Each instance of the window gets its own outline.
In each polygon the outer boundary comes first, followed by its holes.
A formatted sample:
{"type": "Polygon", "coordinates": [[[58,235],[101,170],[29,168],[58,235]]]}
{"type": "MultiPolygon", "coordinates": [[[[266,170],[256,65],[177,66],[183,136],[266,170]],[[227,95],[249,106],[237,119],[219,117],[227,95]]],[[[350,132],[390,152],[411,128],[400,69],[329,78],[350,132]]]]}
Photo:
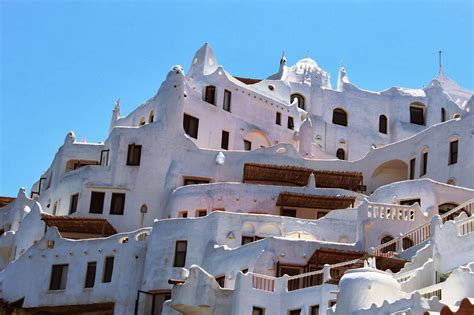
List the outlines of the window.
{"type": "Polygon", "coordinates": [[[426,174],[427,172],[428,153],[428,152],[426,151],[422,153],[422,162],[420,172],[420,176],[422,176],[426,174]]]}
{"type": "Polygon", "coordinates": [[[384,115],[380,115],[379,118],[379,132],[385,134],[387,134],[387,117],[384,115]]]}
{"type": "Polygon", "coordinates": [[[221,143],[221,148],[227,150],[228,150],[229,140],[229,132],[223,130],[222,132],[221,143]]]}
{"type": "Polygon", "coordinates": [[[278,125],[281,125],[281,114],[280,112],[276,112],[276,119],[275,123],[278,125]]]}
{"type": "Polygon", "coordinates": [[[188,212],[186,211],[182,211],[178,213],[178,217],[181,218],[187,218],[188,216],[188,212]]]}
{"type": "Polygon", "coordinates": [[[63,290],[66,288],[67,278],[68,268],[68,264],[61,264],[59,265],[53,265],[52,268],[51,276],[50,281],[49,290],[63,290]]]}
{"type": "Polygon", "coordinates": [[[124,214],[125,194],[121,193],[112,193],[112,196],[110,208],[110,214],[117,215],[122,215],[124,214]]]}
{"type": "Polygon", "coordinates": [[[110,256],[105,258],[104,268],[102,280],[103,283],[107,283],[111,282],[112,278],[114,263],[114,257],[112,256],[110,256]]]}
{"type": "Polygon", "coordinates": [[[291,315],[300,315],[301,313],[301,309],[297,309],[295,310],[290,310],[288,314],[291,315]]]}
{"type": "Polygon", "coordinates": [[[175,267],[183,267],[185,266],[187,250],[187,241],[176,241],[175,248],[174,264],[172,265],[175,267]]]}
{"type": "Polygon", "coordinates": [[[328,211],[318,211],[317,214],[317,219],[323,218],[326,214],[327,216],[328,211]]]}
{"type": "Polygon", "coordinates": [[[420,125],[425,125],[424,111],[424,107],[425,108],[423,104],[415,103],[411,105],[410,106],[410,123],[420,125]]]}
{"type": "Polygon", "coordinates": [[[417,158],[412,158],[410,161],[410,168],[409,179],[411,180],[415,178],[416,159],[417,158]]]}
{"type": "Polygon", "coordinates": [[[294,122],[293,117],[288,117],[288,121],[287,125],[288,129],[289,129],[293,130],[294,128],[294,122]]]}
{"type": "Polygon", "coordinates": [[[210,183],[210,180],[206,179],[188,178],[184,178],[184,186],[189,185],[202,184],[206,184],[210,183]]]}
{"type": "Polygon", "coordinates": [[[449,162],[449,165],[456,164],[458,159],[458,140],[455,140],[450,142],[449,162]]]}
{"type": "Polygon", "coordinates": [[[440,121],[443,122],[447,121],[446,120],[446,112],[445,108],[441,108],[441,117],[440,121]]]}
{"type": "Polygon", "coordinates": [[[98,192],[92,191],[91,194],[91,199],[89,211],[91,213],[103,214],[103,209],[105,196],[105,192],[98,192]]]}
{"type": "Polygon", "coordinates": [[[296,94],[292,94],[290,98],[290,104],[293,103],[293,102],[296,98],[298,102],[298,107],[304,110],[305,110],[305,101],[304,96],[300,95],[302,94],[298,94],[294,93],[296,94]]]}
{"type": "Polygon", "coordinates": [[[183,127],[185,131],[186,134],[193,138],[197,139],[198,137],[199,119],[189,115],[185,114],[184,113],[183,123],[183,127]]]}
{"type": "Polygon", "coordinates": [[[215,102],[216,90],[215,86],[207,86],[206,85],[205,92],[204,100],[209,103],[215,105],[215,102]]]}
{"type": "Polygon", "coordinates": [[[405,250],[409,248],[414,246],[414,243],[412,239],[408,237],[404,237],[402,240],[402,244],[403,250],[405,250]]]}
{"type": "Polygon", "coordinates": [[[110,150],[103,150],[102,149],[101,154],[99,165],[106,166],[108,165],[109,155],[110,150]]]}
{"type": "Polygon", "coordinates": [[[336,151],[336,154],[337,158],[341,160],[345,160],[345,153],[344,149],[340,148],[336,151]]]}
{"type": "Polygon", "coordinates": [[[227,90],[224,91],[224,96],[223,109],[229,112],[231,111],[231,92],[227,90]]]}
{"type": "Polygon", "coordinates": [[[78,199],[79,194],[73,194],[70,199],[69,214],[75,213],[77,211],[78,199]]]}
{"type": "Polygon", "coordinates": [[[225,275],[217,277],[215,277],[216,282],[218,283],[221,288],[224,288],[225,284],[225,275]]]}
{"type": "Polygon", "coordinates": [[[333,114],[332,123],[337,125],[346,126],[348,125],[347,116],[346,112],[342,109],[341,108],[337,108],[333,110],[333,114]]]}
{"type": "Polygon", "coordinates": [[[314,305],[310,307],[310,315],[319,315],[319,305],[314,305]]]}
{"type": "Polygon", "coordinates": [[[264,308],[256,307],[254,306],[252,310],[252,315],[265,315],[265,310],[264,308]]]}
{"type": "Polygon", "coordinates": [[[94,287],[95,282],[96,270],[97,263],[95,262],[88,262],[87,266],[85,282],[84,288],[90,288],[94,287]]]}
{"type": "Polygon", "coordinates": [[[196,217],[203,217],[207,215],[207,210],[204,210],[200,209],[202,210],[196,210],[196,217]]]}
{"type": "Polygon", "coordinates": [[[241,244],[244,245],[250,243],[252,243],[254,241],[254,237],[252,236],[242,236],[242,240],[241,244]]]}
{"type": "Polygon", "coordinates": [[[251,141],[245,140],[244,141],[244,150],[246,151],[250,151],[252,147],[252,145],[251,141]]]}
{"type": "Polygon", "coordinates": [[[281,216],[294,217],[296,217],[296,209],[282,209],[281,212],[281,216]]]}
{"type": "Polygon", "coordinates": [[[421,199],[417,198],[418,199],[414,199],[400,200],[399,203],[400,205],[404,205],[409,206],[414,204],[417,203],[421,206],[421,199]]]}
{"type": "Polygon", "coordinates": [[[336,305],[336,300],[330,300],[328,303],[328,305],[330,308],[335,305],[336,305]]]}
{"type": "Polygon", "coordinates": [[[140,145],[136,145],[135,143],[128,145],[127,165],[132,166],[136,166],[140,165],[141,153],[142,146],[140,145]]]}
{"type": "Polygon", "coordinates": [[[149,123],[153,123],[154,121],[154,111],[152,110],[149,115],[149,123]]]}
{"type": "Polygon", "coordinates": [[[447,182],[447,184],[452,185],[456,185],[456,181],[453,179],[449,179],[447,182]]]}
{"type": "Polygon", "coordinates": [[[146,121],[145,122],[145,117],[141,117],[139,124],[139,126],[141,126],[145,125],[146,121]]]}

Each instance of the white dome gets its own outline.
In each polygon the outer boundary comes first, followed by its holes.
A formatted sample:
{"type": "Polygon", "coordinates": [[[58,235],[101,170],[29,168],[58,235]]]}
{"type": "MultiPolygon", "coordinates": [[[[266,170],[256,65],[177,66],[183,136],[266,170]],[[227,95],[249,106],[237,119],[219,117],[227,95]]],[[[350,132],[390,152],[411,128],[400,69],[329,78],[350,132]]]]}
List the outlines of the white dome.
{"type": "Polygon", "coordinates": [[[318,70],[322,70],[321,69],[318,65],[313,59],[309,58],[305,58],[303,59],[302,59],[295,64],[295,66],[297,70],[308,70],[311,72],[318,70]]]}

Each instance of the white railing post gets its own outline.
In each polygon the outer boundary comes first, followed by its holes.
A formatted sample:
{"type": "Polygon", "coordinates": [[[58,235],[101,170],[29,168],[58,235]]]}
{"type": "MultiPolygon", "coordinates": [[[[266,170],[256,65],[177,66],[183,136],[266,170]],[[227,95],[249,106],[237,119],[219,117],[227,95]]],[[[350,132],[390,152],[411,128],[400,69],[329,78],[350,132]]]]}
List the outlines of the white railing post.
{"type": "Polygon", "coordinates": [[[329,264],[325,264],[323,267],[323,283],[325,283],[331,279],[330,270],[330,266],[329,264]]]}
{"type": "Polygon", "coordinates": [[[403,252],[403,243],[402,245],[403,241],[402,242],[403,238],[403,234],[401,233],[400,232],[397,238],[398,238],[398,239],[396,251],[399,253],[403,252]]]}

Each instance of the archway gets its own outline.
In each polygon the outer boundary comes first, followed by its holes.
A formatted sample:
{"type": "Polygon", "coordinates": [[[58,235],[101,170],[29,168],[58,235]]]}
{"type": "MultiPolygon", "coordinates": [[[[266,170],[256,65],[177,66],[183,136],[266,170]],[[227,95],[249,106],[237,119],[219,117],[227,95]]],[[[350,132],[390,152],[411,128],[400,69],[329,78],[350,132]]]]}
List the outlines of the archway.
{"type": "Polygon", "coordinates": [[[250,150],[267,147],[271,146],[271,142],[267,135],[262,131],[258,130],[254,130],[246,134],[245,138],[244,136],[244,141],[246,141],[250,142],[250,150]]]}
{"type": "Polygon", "coordinates": [[[375,189],[384,185],[400,181],[407,180],[408,178],[408,165],[404,161],[398,160],[390,160],[378,166],[374,171],[371,177],[371,185],[373,189],[375,189]]]}

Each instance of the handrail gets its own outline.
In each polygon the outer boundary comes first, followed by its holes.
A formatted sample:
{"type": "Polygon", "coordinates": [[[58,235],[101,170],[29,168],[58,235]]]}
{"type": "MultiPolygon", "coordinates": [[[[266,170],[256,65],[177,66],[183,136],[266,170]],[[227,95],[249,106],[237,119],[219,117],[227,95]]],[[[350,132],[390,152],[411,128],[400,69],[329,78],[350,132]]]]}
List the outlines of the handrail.
{"type": "MultiPolygon", "coordinates": [[[[429,239],[431,235],[431,222],[427,222],[406,232],[400,236],[390,241],[373,248],[373,252],[375,255],[393,257],[394,253],[383,252],[383,249],[387,249],[390,245],[397,244],[395,247],[397,247],[399,241],[409,238],[411,243],[409,247],[417,245],[429,239]]],[[[442,222],[446,222],[443,219],[447,218],[451,215],[459,211],[466,210],[463,208],[468,208],[469,215],[472,215],[471,206],[474,202],[474,197],[473,199],[468,200],[447,212],[441,215],[442,222]]]]}

